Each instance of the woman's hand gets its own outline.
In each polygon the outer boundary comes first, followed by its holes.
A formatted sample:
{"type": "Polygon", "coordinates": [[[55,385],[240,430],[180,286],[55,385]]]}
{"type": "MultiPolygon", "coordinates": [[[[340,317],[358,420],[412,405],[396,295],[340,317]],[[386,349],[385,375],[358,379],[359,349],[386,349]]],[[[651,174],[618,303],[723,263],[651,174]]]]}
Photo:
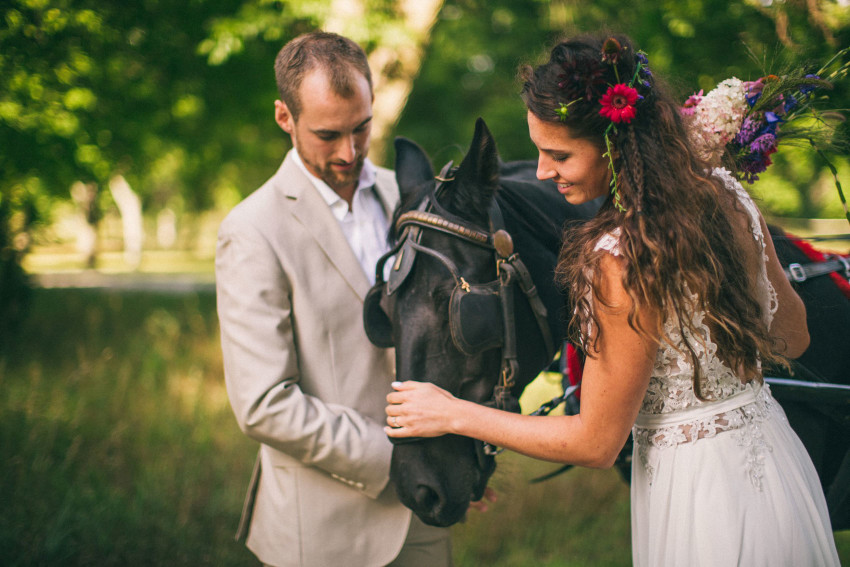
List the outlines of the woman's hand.
{"type": "Polygon", "coordinates": [[[387,395],[388,406],[386,408],[388,426],[384,429],[389,437],[434,437],[452,433],[451,425],[459,400],[444,390],[430,383],[407,381],[405,382],[393,382],[394,391],[387,395]]]}

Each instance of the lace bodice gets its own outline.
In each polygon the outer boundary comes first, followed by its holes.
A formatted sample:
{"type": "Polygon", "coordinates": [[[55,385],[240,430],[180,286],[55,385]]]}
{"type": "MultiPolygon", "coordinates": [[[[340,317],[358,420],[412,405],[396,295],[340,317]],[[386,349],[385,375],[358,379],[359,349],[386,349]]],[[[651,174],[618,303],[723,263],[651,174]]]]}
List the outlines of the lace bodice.
{"type": "MultiPolygon", "coordinates": [[[[686,315],[691,318],[695,335],[686,328],[684,337],[673,315],[669,315],[663,328],[670,342],[662,341],[658,350],[649,383],[633,433],[639,458],[652,479],[652,470],[647,458],[648,447],[664,448],[712,437],[723,431],[736,430],[741,444],[750,450],[749,474],[754,485],[759,486],[761,474],[759,454],[765,449],[757,425],[767,415],[773,402],[767,387],[743,383],[739,377],[719,356],[708,325],[704,321],[706,313],[696,308],[686,315]],[[696,353],[700,366],[702,400],[697,398],[693,386],[694,368],[684,338],[696,353]]],[[[734,191],[750,217],[754,239],[762,252],[757,279],[757,292],[765,322],[769,325],[778,306],[776,293],[767,275],[766,264],[767,260],[765,240],[757,207],[738,181],[726,169],[716,168],[712,174],[722,179],[729,191],[734,191]]],[[[595,248],[619,255],[619,233],[615,231],[599,239],[595,248]]]]}

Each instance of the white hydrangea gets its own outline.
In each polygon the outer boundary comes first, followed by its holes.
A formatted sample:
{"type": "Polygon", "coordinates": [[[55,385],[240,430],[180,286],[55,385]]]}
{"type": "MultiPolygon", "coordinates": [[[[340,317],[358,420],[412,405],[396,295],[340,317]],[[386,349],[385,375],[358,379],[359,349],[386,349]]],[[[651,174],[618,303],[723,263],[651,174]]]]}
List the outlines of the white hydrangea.
{"type": "Polygon", "coordinates": [[[718,84],[716,88],[705,95],[696,107],[693,116],[693,127],[694,141],[698,149],[702,151],[709,160],[714,161],[718,160],[726,144],[733,140],[739,131],[748,107],[746,99],[746,89],[742,81],[734,77],[725,80],[718,84]]]}

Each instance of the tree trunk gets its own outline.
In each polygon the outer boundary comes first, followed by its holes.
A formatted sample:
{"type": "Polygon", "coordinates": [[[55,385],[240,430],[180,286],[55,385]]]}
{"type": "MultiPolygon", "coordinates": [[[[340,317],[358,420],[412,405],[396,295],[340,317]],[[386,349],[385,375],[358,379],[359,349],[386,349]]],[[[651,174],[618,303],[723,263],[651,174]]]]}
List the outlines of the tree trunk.
{"type": "Polygon", "coordinates": [[[137,194],[133,191],[123,176],[117,174],[109,182],[109,188],[121,214],[123,234],[125,263],[133,269],[138,268],[141,263],[142,251],[144,236],[141,201],[137,194]]]}
{"type": "Polygon", "coordinates": [[[97,262],[97,252],[98,244],[97,229],[100,218],[100,213],[97,203],[98,185],[94,183],[85,183],[78,181],[71,186],[71,196],[78,206],[82,217],[76,243],[76,248],[82,255],[86,269],[95,269],[97,262]]]}
{"type": "MultiPolygon", "coordinates": [[[[386,30],[380,30],[374,35],[379,35],[378,47],[369,54],[369,63],[372,71],[375,100],[373,107],[372,136],[370,159],[379,164],[385,163],[388,136],[398,120],[411,91],[414,80],[419,72],[424,51],[430,37],[431,29],[443,4],[443,0],[399,0],[398,7],[401,20],[388,25],[386,30]],[[402,30],[395,27],[400,24],[402,30]]],[[[334,0],[330,11],[331,15],[324,25],[325,29],[356,39],[363,34],[362,29],[365,12],[368,8],[368,0],[334,0]]]]}

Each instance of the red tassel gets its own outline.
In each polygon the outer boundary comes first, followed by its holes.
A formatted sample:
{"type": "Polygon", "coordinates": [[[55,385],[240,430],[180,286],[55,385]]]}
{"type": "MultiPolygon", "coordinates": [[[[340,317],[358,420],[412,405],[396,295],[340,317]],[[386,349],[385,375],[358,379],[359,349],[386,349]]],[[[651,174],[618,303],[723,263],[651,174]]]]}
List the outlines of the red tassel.
{"type": "MultiPolygon", "coordinates": [[[[583,372],[583,361],[576,348],[571,343],[567,343],[566,348],[567,370],[568,378],[571,385],[576,385],[581,381],[583,372]]],[[[576,398],[580,400],[580,387],[576,392],[576,398]]]]}

